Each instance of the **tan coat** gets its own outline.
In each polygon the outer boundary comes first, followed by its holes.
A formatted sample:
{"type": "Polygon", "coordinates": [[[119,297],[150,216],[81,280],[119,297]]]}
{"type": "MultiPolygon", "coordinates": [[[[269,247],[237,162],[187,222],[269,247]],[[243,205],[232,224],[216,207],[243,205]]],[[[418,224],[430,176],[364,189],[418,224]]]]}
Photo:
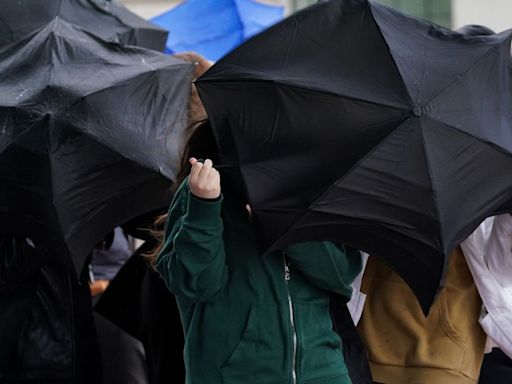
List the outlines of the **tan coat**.
{"type": "Polygon", "coordinates": [[[362,318],[358,326],[360,333],[368,348],[370,365],[374,381],[386,384],[470,384],[477,383],[483,357],[486,337],[478,322],[481,301],[461,250],[457,249],[451,255],[444,287],[440,292],[430,311],[429,316],[425,318],[418,303],[411,290],[399,276],[375,258],[371,257],[366,268],[361,289],[367,296],[362,318]]]}

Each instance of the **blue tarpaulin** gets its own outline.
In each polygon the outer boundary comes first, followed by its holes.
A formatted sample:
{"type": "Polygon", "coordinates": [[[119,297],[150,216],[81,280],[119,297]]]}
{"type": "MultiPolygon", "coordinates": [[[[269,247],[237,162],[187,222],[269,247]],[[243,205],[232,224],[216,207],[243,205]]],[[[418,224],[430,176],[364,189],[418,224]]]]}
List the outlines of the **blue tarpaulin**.
{"type": "Polygon", "coordinates": [[[187,0],[167,12],[152,19],[152,22],[170,31],[166,49],[168,53],[174,53],[186,51],[195,51],[212,61],[216,61],[250,37],[282,19],[284,15],[284,7],[268,5],[252,0],[187,0]]]}

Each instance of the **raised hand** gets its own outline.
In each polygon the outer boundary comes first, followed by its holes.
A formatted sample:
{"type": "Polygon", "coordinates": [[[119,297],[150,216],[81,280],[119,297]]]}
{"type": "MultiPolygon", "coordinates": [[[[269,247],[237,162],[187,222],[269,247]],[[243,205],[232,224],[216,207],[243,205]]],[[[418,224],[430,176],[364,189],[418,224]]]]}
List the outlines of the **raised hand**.
{"type": "Polygon", "coordinates": [[[214,168],[211,159],[206,159],[203,164],[195,158],[191,157],[189,161],[192,167],[191,168],[189,180],[189,185],[191,193],[195,196],[204,199],[215,199],[219,197],[221,192],[219,172],[214,168]]]}

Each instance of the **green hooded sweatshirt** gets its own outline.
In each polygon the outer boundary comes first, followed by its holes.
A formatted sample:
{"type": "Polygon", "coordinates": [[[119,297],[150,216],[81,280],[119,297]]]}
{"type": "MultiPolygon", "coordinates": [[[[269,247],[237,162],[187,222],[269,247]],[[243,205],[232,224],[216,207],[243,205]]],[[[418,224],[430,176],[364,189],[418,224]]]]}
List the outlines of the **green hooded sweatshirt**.
{"type": "Polygon", "coordinates": [[[361,268],[361,259],[358,251],[328,242],[306,242],[288,247],[287,252],[276,252],[259,256],[255,235],[243,201],[223,190],[223,197],[213,201],[205,201],[191,195],[187,180],[180,186],[170,207],[163,248],[156,261],[156,266],[171,291],[176,295],[185,335],[184,355],[188,384],[351,384],[343,358],[340,337],[334,331],[329,309],[329,291],[349,297],[351,293],[350,284],[361,268]]]}

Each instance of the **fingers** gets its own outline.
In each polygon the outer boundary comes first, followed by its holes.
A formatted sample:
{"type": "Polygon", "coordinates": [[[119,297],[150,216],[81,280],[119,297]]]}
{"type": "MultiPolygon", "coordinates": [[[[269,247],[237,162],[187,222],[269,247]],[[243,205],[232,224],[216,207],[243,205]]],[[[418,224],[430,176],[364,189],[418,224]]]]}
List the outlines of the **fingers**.
{"type": "Polygon", "coordinates": [[[198,177],[203,180],[208,178],[209,173],[212,172],[212,168],[213,164],[211,160],[210,159],[206,159],[203,164],[199,172],[199,176],[198,177]]]}
{"type": "Polygon", "coordinates": [[[189,161],[191,165],[191,168],[189,180],[195,183],[197,182],[198,176],[200,171],[202,167],[202,163],[200,162],[195,158],[190,158],[189,161]]]}
{"type": "Polygon", "coordinates": [[[195,196],[207,199],[214,199],[220,196],[220,176],[217,170],[213,168],[213,164],[211,160],[207,159],[202,163],[195,158],[192,158],[188,160],[192,166],[189,178],[189,186],[191,191],[195,196]]]}
{"type": "Polygon", "coordinates": [[[194,182],[203,182],[207,179],[209,174],[212,170],[213,163],[210,159],[206,159],[204,163],[200,161],[195,158],[191,158],[189,161],[192,166],[191,168],[190,177],[194,182]]]}

